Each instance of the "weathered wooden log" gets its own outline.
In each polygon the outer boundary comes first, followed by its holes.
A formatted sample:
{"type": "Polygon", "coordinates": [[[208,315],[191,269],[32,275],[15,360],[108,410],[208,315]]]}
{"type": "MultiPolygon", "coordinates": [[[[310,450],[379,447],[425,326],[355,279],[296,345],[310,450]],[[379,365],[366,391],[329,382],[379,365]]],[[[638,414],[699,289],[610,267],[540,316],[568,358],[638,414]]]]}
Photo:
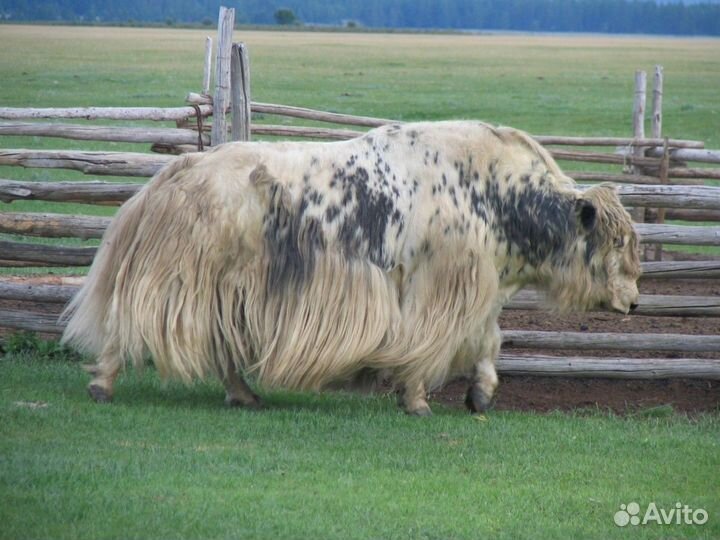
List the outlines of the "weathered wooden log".
{"type": "Polygon", "coordinates": [[[655,66],[653,81],[653,97],[651,123],[651,134],[653,138],[662,138],[662,118],[663,84],[664,80],[663,73],[663,67],[659,65],[655,66]]]}
{"type": "Polygon", "coordinates": [[[705,261],[676,261],[642,262],[643,273],[640,279],[713,279],[720,278],[720,260],[709,260],[705,261]]]}
{"type": "Polygon", "coordinates": [[[0,232],[32,236],[51,237],[76,237],[84,239],[95,238],[101,238],[112,218],[105,217],[42,213],[16,213],[2,212],[0,216],[0,232]]]}
{"type": "Polygon", "coordinates": [[[541,355],[517,355],[501,353],[496,366],[499,373],[505,375],[553,376],[574,377],[601,377],[627,379],[655,379],[678,378],[720,379],[720,359],[696,359],[678,358],[668,359],[606,358],[574,357],[557,357],[541,355]]]}
{"type": "MultiPolygon", "coordinates": [[[[575,171],[567,171],[566,174],[578,182],[610,182],[618,184],[656,185],[659,181],[657,177],[644,175],[613,173],[602,171],[587,172],[575,171]]],[[[696,182],[699,184],[702,182],[696,182]]]]}
{"type": "MultiPolygon", "coordinates": [[[[641,294],[638,307],[633,313],[633,315],[645,316],[666,316],[699,317],[720,317],[720,298],[711,296],[709,297],[689,296],[671,295],[649,295],[641,294]]],[[[720,327],[720,320],[717,325],[720,327]]]]}
{"type": "Polygon", "coordinates": [[[158,154],[176,156],[188,153],[198,152],[198,147],[195,145],[190,145],[186,144],[182,145],[169,145],[161,143],[156,143],[151,146],[151,151],[158,154]]]}
{"type": "Polygon", "coordinates": [[[696,168],[672,167],[668,171],[668,176],[671,178],[696,179],[720,179],[720,169],[712,168],[696,168]]]}
{"type": "Polygon", "coordinates": [[[213,101],[213,126],[211,134],[211,143],[214,147],[227,141],[227,124],[225,114],[230,104],[230,79],[232,38],[235,16],[235,8],[227,8],[220,5],[218,24],[215,83],[215,91],[213,101]]]}
{"type": "MultiPolygon", "coordinates": [[[[0,135],[32,136],[51,137],[79,140],[143,143],[184,144],[197,144],[198,136],[197,132],[190,129],[131,127],[90,126],[73,124],[26,123],[0,123],[0,135]]],[[[203,135],[203,144],[209,144],[210,136],[203,135]]]]}
{"type": "MultiPolygon", "coordinates": [[[[615,147],[662,147],[664,143],[664,138],[658,138],[594,137],[563,136],[545,135],[532,135],[533,138],[544,145],[578,146],[615,147]]],[[[669,147],[675,148],[704,149],[705,142],[700,141],[676,139],[668,139],[669,147]]]]}
{"type": "Polygon", "coordinates": [[[262,124],[264,125],[251,124],[251,134],[290,137],[297,137],[321,139],[336,140],[348,140],[362,135],[364,132],[349,130],[314,127],[309,127],[287,126],[262,124]]]}
{"type": "Polygon", "coordinates": [[[657,350],[680,352],[720,352],[720,335],[655,334],[596,333],[586,332],[557,332],[514,330],[505,330],[503,334],[503,346],[512,348],[541,349],[626,350],[640,351],[657,350]]]}
{"type": "Polygon", "coordinates": [[[344,114],[328,112],[299,107],[253,102],[251,105],[252,112],[259,113],[272,114],[325,122],[370,127],[377,127],[395,122],[393,120],[360,116],[356,116],[344,114]]]}
{"type": "Polygon", "coordinates": [[[32,168],[58,168],[76,170],[89,174],[146,177],[154,175],[159,169],[170,161],[172,157],[159,155],[125,152],[114,152],[54,150],[2,149],[0,153],[0,165],[11,165],[32,168]]]}
{"type": "Polygon", "coordinates": [[[62,202],[84,203],[117,205],[121,204],[142,188],[142,184],[124,184],[108,182],[94,181],[64,182],[37,182],[4,180],[0,180],[0,201],[8,203],[17,200],[40,200],[62,202]]]}
{"type": "Polygon", "coordinates": [[[205,55],[203,75],[202,90],[205,95],[210,93],[211,74],[212,64],[212,38],[208,36],[205,42],[205,55]]]}
{"type": "Polygon", "coordinates": [[[558,160],[585,162],[590,162],[607,164],[626,165],[638,167],[654,167],[658,168],[660,164],[660,159],[637,155],[622,155],[598,152],[593,152],[573,150],[567,150],[549,149],[553,157],[558,160]]]}
{"type": "Polygon", "coordinates": [[[720,209],[720,187],[698,186],[650,185],[620,185],[617,189],[623,204],[633,206],[648,206],[668,208],[720,209]]]}
{"type": "MultiPolygon", "coordinates": [[[[644,175],[611,173],[602,171],[590,172],[568,171],[566,174],[578,182],[609,182],[617,184],[656,185],[660,182],[660,177],[644,175]]],[[[702,186],[706,184],[702,179],[690,178],[671,178],[667,180],[669,185],[688,185],[692,186],[695,185],[702,186]]]]}
{"type": "MultiPolygon", "coordinates": [[[[675,161],[690,162],[711,163],[715,164],[720,163],[720,150],[681,148],[683,149],[674,149],[670,150],[670,159],[675,161]]],[[[663,153],[662,148],[652,148],[647,151],[646,155],[653,157],[661,157],[663,153]]]]}
{"type": "Polygon", "coordinates": [[[247,48],[244,43],[233,43],[231,55],[231,105],[232,109],[231,136],[231,141],[249,141],[251,131],[251,112],[250,105],[251,101],[250,88],[250,77],[249,56],[247,48]]]}
{"type": "Polygon", "coordinates": [[[91,264],[97,249],[93,247],[69,247],[22,243],[18,242],[0,241],[0,266],[86,266],[91,264]]]}
{"type": "Polygon", "coordinates": [[[0,280],[0,299],[22,302],[52,303],[61,304],[66,304],[79,289],[78,285],[56,285],[16,282],[4,280],[0,280]]]}
{"type": "MultiPolygon", "coordinates": [[[[665,220],[675,220],[695,222],[720,222],[720,210],[687,209],[683,208],[668,208],[664,210],[664,216],[665,220]]],[[[658,223],[659,215],[659,210],[650,208],[646,209],[646,221],[650,223],[658,223]]]]}
{"type": "Polygon", "coordinates": [[[64,331],[64,326],[58,322],[58,315],[20,310],[0,308],[0,327],[21,330],[51,334],[60,334],[64,331]]]}
{"type": "MultiPolygon", "coordinates": [[[[98,119],[125,120],[177,121],[196,116],[196,111],[194,107],[159,108],[155,107],[96,107],[74,108],[22,108],[0,107],[0,119],[11,120],[36,119],[79,119],[94,120],[98,119]]],[[[200,112],[202,116],[208,116],[212,114],[212,107],[207,105],[200,105],[200,112]]]]}
{"type": "Polygon", "coordinates": [[[641,242],[647,244],[657,244],[655,243],[682,245],[693,245],[720,246],[720,226],[683,226],[664,224],[654,224],[636,223],[635,227],[641,237],[641,242]]]}
{"type": "MultiPolygon", "coordinates": [[[[342,114],[290,106],[255,102],[251,106],[253,112],[288,116],[335,123],[368,127],[376,127],[387,124],[402,122],[394,120],[342,114]]],[[[594,146],[622,146],[659,147],[663,145],[664,140],[660,138],[644,138],[640,139],[624,137],[584,137],[540,135],[531,136],[543,145],[594,146]]],[[[675,148],[683,148],[700,149],[704,148],[704,141],[677,139],[669,139],[669,146],[675,148]]],[[[208,105],[213,103],[212,97],[203,94],[189,93],[186,98],[187,103],[208,105]]],[[[300,136],[305,136],[301,132],[300,136]]]]}
{"type": "MultiPolygon", "coordinates": [[[[720,298],[714,297],[685,296],[673,295],[651,295],[641,294],[639,301],[639,307],[633,312],[633,316],[683,316],[687,317],[702,316],[713,316],[720,317],[720,298]]],[[[508,309],[536,310],[545,308],[547,304],[542,294],[531,288],[517,293],[506,307],[508,309]]]]}

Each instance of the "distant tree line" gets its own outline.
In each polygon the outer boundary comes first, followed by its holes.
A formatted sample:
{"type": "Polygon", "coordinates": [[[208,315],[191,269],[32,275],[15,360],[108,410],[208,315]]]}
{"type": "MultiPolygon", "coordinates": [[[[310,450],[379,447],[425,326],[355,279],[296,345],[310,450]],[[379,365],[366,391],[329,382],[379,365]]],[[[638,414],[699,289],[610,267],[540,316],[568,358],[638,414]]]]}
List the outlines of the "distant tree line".
{"type": "Polygon", "coordinates": [[[101,0],[0,0],[0,18],[11,21],[33,20],[102,23],[153,22],[195,24],[214,22],[220,4],[236,8],[236,22],[248,24],[274,24],[291,19],[295,23],[326,25],[342,25],[350,21],[358,25],[375,28],[512,30],[525,31],[635,33],[701,35],[720,35],[720,4],[716,1],[689,3],[659,3],[653,0],[333,0],[159,0],[151,3],[146,0],[124,0],[120,3],[101,0]]]}

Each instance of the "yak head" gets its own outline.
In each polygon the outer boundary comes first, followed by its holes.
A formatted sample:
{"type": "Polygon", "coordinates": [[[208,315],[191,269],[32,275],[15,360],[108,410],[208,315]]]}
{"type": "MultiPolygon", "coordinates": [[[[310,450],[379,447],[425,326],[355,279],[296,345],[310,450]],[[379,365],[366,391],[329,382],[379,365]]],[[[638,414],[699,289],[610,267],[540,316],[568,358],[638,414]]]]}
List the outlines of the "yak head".
{"type": "Polygon", "coordinates": [[[574,209],[577,237],[561,268],[556,268],[549,285],[550,293],[561,309],[587,309],[602,307],[626,314],[637,307],[639,298],[637,281],[641,273],[638,236],[634,229],[631,217],[623,207],[613,185],[601,184],[587,190],[577,198],[574,209]]]}

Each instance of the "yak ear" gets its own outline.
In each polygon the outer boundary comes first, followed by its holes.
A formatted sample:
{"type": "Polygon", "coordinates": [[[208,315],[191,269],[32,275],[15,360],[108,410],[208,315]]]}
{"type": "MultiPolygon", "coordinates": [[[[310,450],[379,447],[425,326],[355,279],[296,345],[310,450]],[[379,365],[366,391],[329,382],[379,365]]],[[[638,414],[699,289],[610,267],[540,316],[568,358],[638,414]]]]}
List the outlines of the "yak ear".
{"type": "Polygon", "coordinates": [[[592,231],[595,228],[597,220],[597,211],[593,203],[585,199],[580,198],[576,200],[575,209],[577,221],[580,223],[583,231],[587,233],[592,231]]]}

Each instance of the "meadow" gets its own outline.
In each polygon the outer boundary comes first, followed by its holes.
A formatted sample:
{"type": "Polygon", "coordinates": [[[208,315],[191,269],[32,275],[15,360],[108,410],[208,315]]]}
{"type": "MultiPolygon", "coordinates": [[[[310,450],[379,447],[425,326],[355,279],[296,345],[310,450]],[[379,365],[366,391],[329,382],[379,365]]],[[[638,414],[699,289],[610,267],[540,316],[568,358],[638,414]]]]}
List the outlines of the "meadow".
{"type": "MultiPolygon", "coordinates": [[[[257,412],[225,409],[220,384],[211,381],[187,387],[159,381],[153,369],[122,375],[112,406],[95,406],[85,395],[86,378],[77,359],[49,344],[29,350],[9,345],[0,360],[0,539],[31,538],[596,538],[720,537],[720,417],[717,413],[687,417],[667,409],[642,411],[622,417],[595,410],[547,415],[497,411],[480,418],[435,403],[432,419],[409,418],[397,410],[393,397],[330,393],[321,395],[261,391],[267,409],[257,412]],[[646,525],[617,527],[612,518],[622,505],[634,502],[670,510],[679,502],[709,512],[705,525],[646,525]]],[[[704,140],[710,148],[720,148],[720,40],[583,36],[350,34],[236,31],[235,38],[249,44],[253,100],[405,120],[472,118],[514,126],[541,135],[630,135],[634,70],[665,66],[664,132],[672,137],[704,140]]],[[[205,30],[19,26],[0,25],[0,106],[180,106],[187,92],[200,90],[205,30]]],[[[147,151],[148,147],[3,136],[3,148],[84,148],[147,151]]],[[[0,210],[111,214],[112,208],[0,202],[0,210]]],[[[0,167],[1,178],[46,180],[83,178],[80,173],[0,167]]]]}

